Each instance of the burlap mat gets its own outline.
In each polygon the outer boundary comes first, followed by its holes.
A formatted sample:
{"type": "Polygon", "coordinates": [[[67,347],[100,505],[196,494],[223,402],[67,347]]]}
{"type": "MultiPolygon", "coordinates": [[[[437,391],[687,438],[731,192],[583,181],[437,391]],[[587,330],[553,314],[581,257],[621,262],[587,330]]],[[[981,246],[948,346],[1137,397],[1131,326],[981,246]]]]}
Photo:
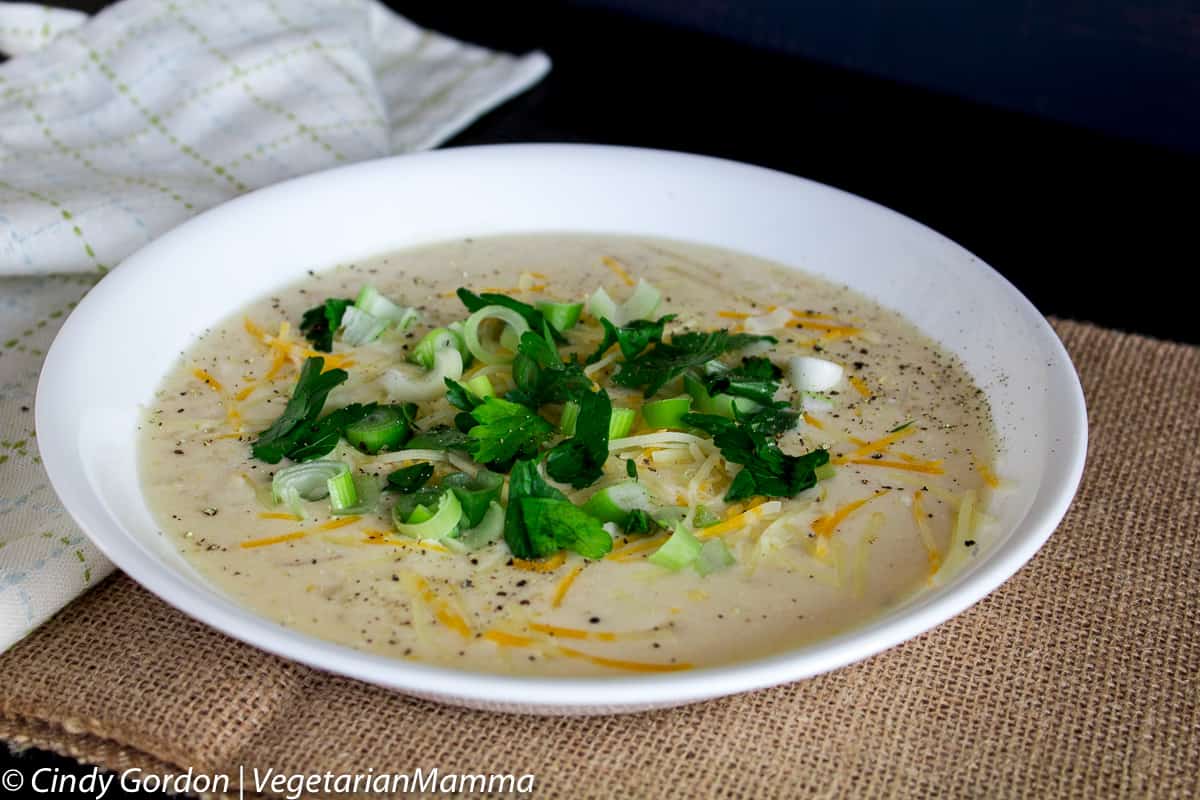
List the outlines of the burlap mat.
{"type": "Polygon", "coordinates": [[[0,736],[107,766],[233,772],[240,765],[300,773],[428,770],[535,773],[537,795],[560,797],[769,796],[1001,797],[1196,796],[1200,788],[1200,639],[1197,635],[1200,560],[1195,549],[1200,523],[1200,348],[1158,342],[1073,323],[1057,326],[1080,369],[1091,414],[1091,455],[1080,496],[1061,527],[1040,554],[1005,586],[964,614],[919,638],[861,664],[797,684],[673,710],[610,718],[548,718],[501,716],[434,705],[292,664],[226,638],[166,606],[121,575],[94,589],[0,659],[0,736]]]}

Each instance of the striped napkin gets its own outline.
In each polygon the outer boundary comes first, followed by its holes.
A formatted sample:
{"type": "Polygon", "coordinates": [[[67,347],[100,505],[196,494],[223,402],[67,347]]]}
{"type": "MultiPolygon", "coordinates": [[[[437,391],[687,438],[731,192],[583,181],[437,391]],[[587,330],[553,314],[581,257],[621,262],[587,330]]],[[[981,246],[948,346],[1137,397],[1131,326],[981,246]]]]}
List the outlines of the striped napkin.
{"type": "Polygon", "coordinates": [[[113,569],[64,512],[40,465],[33,426],[34,390],[44,354],[65,315],[107,270],[162,232],[208,207],[260,186],[339,164],[434,147],[493,107],[536,83],[550,67],[543,53],[515,57],[474,47],[417,27],[372,0],[124,0],[95,16],[32,5],[0,2],[0,51],[13,57],[0,66],[0,650],[4,650],[113,569]]]}

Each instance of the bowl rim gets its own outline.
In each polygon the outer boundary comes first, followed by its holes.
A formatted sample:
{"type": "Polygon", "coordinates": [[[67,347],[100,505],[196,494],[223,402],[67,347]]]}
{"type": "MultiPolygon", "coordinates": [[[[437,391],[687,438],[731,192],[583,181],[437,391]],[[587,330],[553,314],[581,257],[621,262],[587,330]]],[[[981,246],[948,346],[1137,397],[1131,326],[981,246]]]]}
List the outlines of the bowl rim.
{"type": "Polygon", "coordinates": [[[1044,545],[1069,508],[1082,476],[1087,446],[1087,416],[1082,386],[1065,347],[1041,313],[1002,275],[960,246],[925,225],[862,197],[795,175],[735,161],[673,151],[598,145],[550,144],[502,144],[446,149],[361,162],[287,180],[243,195],[197,215],[139,250],[97,284],[69,315],[47,353],[37,389],[35,420],[45,468],[68,513],[103,553],[142,586],[187,615],[259,649],[320,669],[421,696],[500,710],[614,712],[685,703],[762,688],[811,677],[868,658],[928,630],[969,608],[1014,574],[1044,545]],[[670,673],[581,677],[514,676],[456,670],[364,652],[286,628],[237,605],[213,589],[202,590],[182,580],[104,513],[99,498],[68,490],[82,467],[71,463],[69,442],[56,440],[48,399],[69,367],[72,350],[91,325],[100,324],[107,299],[137,281],[139,273],[155,267],[158,250],[181,230],[216,224],[230,211],[251,213],[297,191],[316,192],[376,168],[381,162],[446,161],[505,158],[516,152],[551,158],[650,158],[768,173],[839,195],[876,213],[886,213],[973,262],[972,267],[990,272],[1014,310],[1039,328],[1036,332],[1057,357],[1059,392],[1055,397],[1066,424],[1059,441],[1061,470],[1044,475],[1036,496],[1047,500],[1026,511],[1006,540],[966,575],[959,575],[936,592],[924,593],[901,609],[812,644],[751,660],[670,673]]]}

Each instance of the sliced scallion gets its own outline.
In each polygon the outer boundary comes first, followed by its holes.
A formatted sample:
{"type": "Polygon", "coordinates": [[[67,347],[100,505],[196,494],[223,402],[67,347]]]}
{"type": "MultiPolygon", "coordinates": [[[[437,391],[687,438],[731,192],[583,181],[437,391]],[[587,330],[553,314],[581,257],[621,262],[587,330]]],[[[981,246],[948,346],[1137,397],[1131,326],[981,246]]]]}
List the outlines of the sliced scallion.
{"type": "Polygon", "coordinates": [[[443,349],[452,348],[458,351],[465,361],[470,355],[460,334],[449,328],[436,328],[426,333],[410,354],[410,360],[428,370],[434,367],[437,352],[443,349]]]}
{"type": "Polygon", "coordinates": [[[332,510],[334,514],[344,513],[345,509],[355,506],[358,502],[358,493],[353,474],[347,469],[327,479],[326,484],[332,510]]]}
{"type": "Polygon", "coordinates": [[[445,379],[457,380],[461,378],[463,369],[463,359],[457,350],[452,348],[442,348],[435,353],[433,368],[427,371],[413,365],[402,364],[386,371],[380,379],[392,399],[408,402],[416,402],[433,399],[443,396],[446,390],[445,379]]]}
{"type": "Polygon", "coordinates": [[[329,481],[342,474],[349,475],[349,467],[340,461],[316,460],[295,464],[279,470],[274,475],[272,481],[272,496],[274,503],[287,505],[292,512],[303,519],[306,515],[302,501],[319,500],[329,495],[329,481]]]}
{"type": "Polygon", "coordinates": [[[463,327],[463,335],[466,346],[472,355],[486,364],[510,363],[515,355],[516,345],[521,335],[530,330],[529,325],[521,314],[512,309],[497,305],[490,305],[479,309],[468,318],[463,327]],[[480,327],[487,320],[496,320],[506,326],[497,338],[500,347],[493,347],[484,344],[480,337],[480,327]],[[503,344],[507,337],[508,345],[503,344]]]}
{"type": "Polygon", "coordinates": [[[676,397],[645,403],[641,409],[642,415],[647,427],[657,429],[683,429],[681,418],[691,410],[693,399],[690,395],[681,395],[676,397]]]}
{"type": "Polygon", "coordinates": [[[464,473],[454,473],[446,476],[440,483],[458,497],[463,510],[463,526],[474,527],[480,524],[491,503],[499,500],[504,480],[503,475],[482,468],[473,477],[464,473]]]}
{"type": "Polygon", "coordinates": [[[350,306],[345,309],[342,319],[342,340],[352,346],[358,346],[375,340],[386,330],[389,324],[387,320],[372,315],[354,306],[350,306]]]}
{"type": "Polygon", "coordinates": [[[397,405],[381,406],[362,419],[346,427],[343,434],[350,444],[362,451],[371,454],[376,454],[384,450],[396,450],[407,441],[410,432],[407,415],[402,407],[397,405]]]}
{"type": "Polygon", "coordinates": [[[589,314],[598,319],[606,318],[615,325],[620,327],[636,320],[651,318],[661,302],[661,292],[643,279],[639,281],[632,295],[619,306],[603,288],[598,288],[590,297],[588,303],[589,314]]]}
{"type": "Polygon", "coordinates": [[[814,474],[817,480],[827,480],[833,478],[836,473],[836,469],[833,464],[827,462],[814,468],[814,474]]]}
{"type": "Polygon", "coordinates": [[[499,541],[503,535],[505,512],[503,507],[497,501],[491,501],[488,506],[480,522],[473,527],[461,532],[459,539],[468,550],[476,550],[499,541]]]}
{"type": "Polygon", "coordinates": [[[360,291],[354,303],[354,308],[393,325],[400,331],[405,331],[419,319],[419,313],[414,309],[400,306],[381,294],[372,285],[364,285],[360,291]]]}
{"type": "Polygon", "coordinates": [[[595,493],[581,506],[584,511],[602,522],[612,522],[624,527],[632,511],[639,510],[649,513],[653,511],[654,506],[645,487],[641,483],[631,480],[607,487],[595,493]]]}
{"type": "Polygon", "coordinates": [[[435,511],[430,511],[425,505],[418,505],[409,512],[407,518],[403,518],[399,506],[393,507],[393,523],[396,530],[403,535],[419,539],[440,539],[454,536],[463,517],[463,510],[456,494],[450,490],[441,494],[435,511]]]}
{"type": "Polygon", "coordinates": [[[582,312],[583,304],[579,303],[560,303],[544,301],[537,303],[535,307],[542,313],[546,321],[561,333],[575,326],[582,312]]]}
{"type": "Polygon", "coordinates": [[[631,431],[637,416],[637,410],[628,408],[617,408],[612,408],[609,427],[609,440],[616,439],[627,436],[631,431]]]}
{"type": "Polygon", "coordinates": [[[560,424],[560,429],[563,434],[570,436],[574,435],[580,409],[579,403],[575,401],[567,401],[564,405],[562,412],[560,424]]]}
{"type": "Polygon", "coordinates": [[[673,534],[658,550],[648,557],[648,561],[662,567],[673,571],[677,571],[694,562],[702,549],[703,545],[685,525],[680,524],[676,526],[673,534]]]}
{"type": "Polygon", "coordinates": [[[490,380],[487,375],[477,375],[464,383],[466,387],[470,391],[477,397],[481,399],[496,396],[495,390],[490,380]]]}
{"type": "Polygon", "coordinates": [[[719,538],[711,538],[703,544],[693,564],[695,569],[702,577],[711,573],[725,568],[735,563],[735,559],[725,543],[719,538]]]}

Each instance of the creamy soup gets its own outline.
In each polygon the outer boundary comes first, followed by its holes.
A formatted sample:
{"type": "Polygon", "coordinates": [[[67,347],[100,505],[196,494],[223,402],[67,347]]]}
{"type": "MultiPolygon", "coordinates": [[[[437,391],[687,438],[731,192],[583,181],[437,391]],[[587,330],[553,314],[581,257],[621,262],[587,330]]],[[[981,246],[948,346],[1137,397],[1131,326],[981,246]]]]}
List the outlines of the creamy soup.
{"type": "Polygon", "coordinates": [[[242,604],[288,627],[359,649],[474,671],[550,675],[613,675],[691,669],[778,653],[860,625],[950,575],[986,543],[981,508],[993,476],[993,428],[986,399],[956,359],[900,316],[844,287],[743,255],[680,243],[607,236],[533,235],[454,241],[337,266],[254,301],[207,332],[183,354],[146,411],[140,442],[145,495],[163,531],[206,579],[242,604]],[[398,407],[415,393],[427,393],[398,423],[412,440],[350,444],[336,426],[318,461],[346,466],[354,501],[338,515],[320,477],[299,498],[276,479],[294,460],[252,449],[289,405],[307,358],[347,372],[318,409],[324,416],[361,402],[398,407]],[[429,371],[408,362],[427,332],[473,316],[455,292],[461,287],[526,303],[557,302],[545,315],[566,331],[529,330],[556,361],[547,374],[586,377],[575,398],[508,394],[510,405],[496,400],[519,388],[509,361],[527,345],[519,325],[486,311],[472,328],[491,365],[475,358],[461,326],[431,345],[429,371]],[[362,316],[330,306],[324,350],[303,314],[335,298],[356,299],[364,285],[417,314],[362,316]],[[483,457],[504,481],[478,525],[443,481],[451,473],[475,474],[483,457]],[[722,329],[741,344],[707,359],[688,350],[701,333],[722,329]],[[600,350],[605,332],[596,316],[612,316],[623,341],[600,350]],[[493,458],[507,436],[526,437],[517,459],[493,458]],[[464,409],[451,406],[442,377],[466,386],[464,409]],[[512,463],[523,464],[521,499],[513,499],[512,463]],[[507,433],[492,439],[483,421],[499,415],[507,433]],[[649,399],[638,372],[665,383],[649,399]],[[608,442],[595,432],[603,413],[611,417],[608,442]],[[542,499],[529,501],[530,464],[542,499]],[[586,305],[571,326],[573,302],[586,305]]]}

